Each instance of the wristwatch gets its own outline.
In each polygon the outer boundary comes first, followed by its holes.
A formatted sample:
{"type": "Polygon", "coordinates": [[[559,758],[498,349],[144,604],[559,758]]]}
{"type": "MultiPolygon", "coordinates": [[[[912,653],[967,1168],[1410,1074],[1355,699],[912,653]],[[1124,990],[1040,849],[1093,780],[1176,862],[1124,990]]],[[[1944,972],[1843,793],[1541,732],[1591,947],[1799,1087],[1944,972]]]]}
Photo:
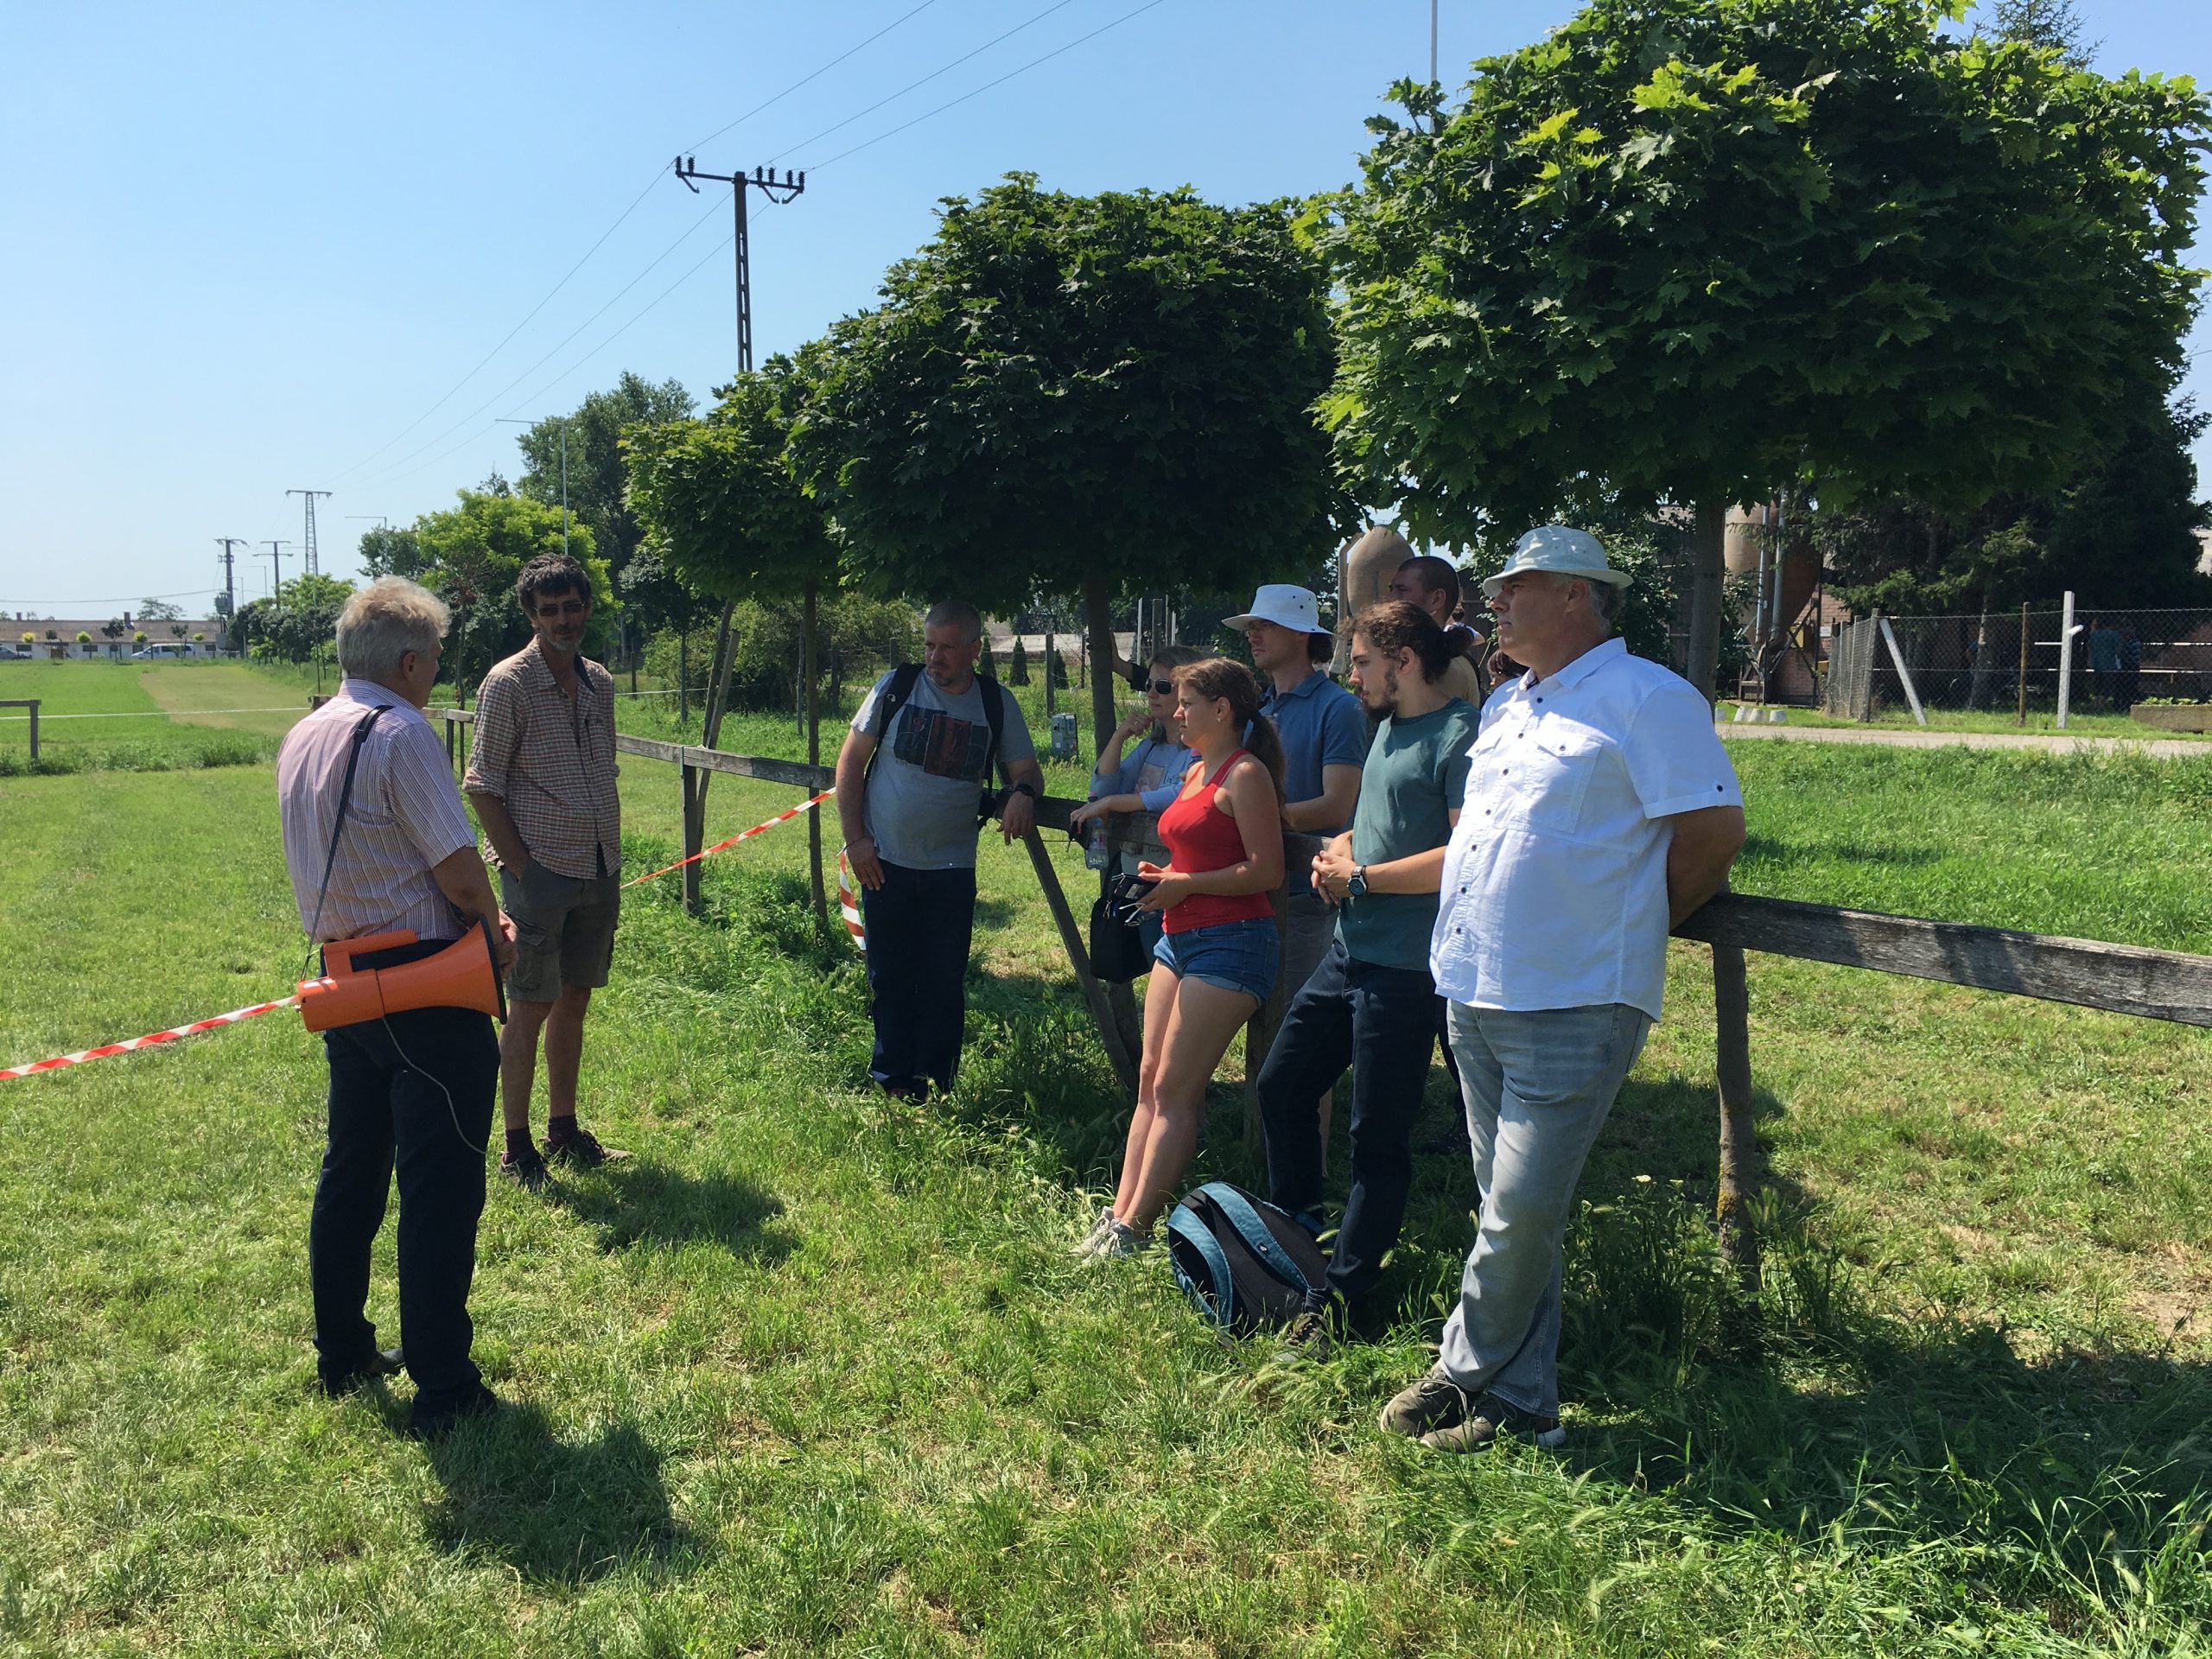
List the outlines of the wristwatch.
{"type": "Polygon", "coordinates": [[[1347,896],[1355,899],[1367,895],[1368,890],[1366,877],[1366,866],[1356,866],[1346,884],[1347,896]]]}
{"type": "Polygon", "coordinates": [[[1027,796],[1034,801],[1038,798],[1036,788],[1024,780],[1009,785],[1007,794],[1019,793],[1027,796]]]}

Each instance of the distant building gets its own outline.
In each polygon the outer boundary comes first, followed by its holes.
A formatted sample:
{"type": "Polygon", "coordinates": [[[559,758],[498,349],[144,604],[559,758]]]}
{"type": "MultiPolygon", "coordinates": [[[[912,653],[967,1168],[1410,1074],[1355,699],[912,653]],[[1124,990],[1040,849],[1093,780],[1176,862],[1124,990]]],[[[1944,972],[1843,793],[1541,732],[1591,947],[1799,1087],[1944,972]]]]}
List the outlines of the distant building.
{"type": "Polygon", "coordinates": [[[2212,575],[2212,529],[2200,529],[2196,531],[2200,548],[2200,555],[2196,566],[2197,572],[2202,575],[2212,575]]]}
{"type": "Polygon", "coordinates": [[[221,617],[146,620],[135,619],[130,613],[91,619],[62,619],[15,613],[11,620],[0,616],[0,644],[13,650],[29,649],[37,656],[60,660],[74,659],[126,660],[141,649],[162,646],[162,654],[196,658],[218,658],[226,624],[221,617]],[[134,638],[141,631],[147,636],[143,646],[134,638]],[[105,631],[112,626],[120,628],[112,637],[105,631]],[[26,632],[33,637],[27,648],[22,639],[26,632]],[[89,641],[79,643],[79,633],[89,635],[89,641]]]}

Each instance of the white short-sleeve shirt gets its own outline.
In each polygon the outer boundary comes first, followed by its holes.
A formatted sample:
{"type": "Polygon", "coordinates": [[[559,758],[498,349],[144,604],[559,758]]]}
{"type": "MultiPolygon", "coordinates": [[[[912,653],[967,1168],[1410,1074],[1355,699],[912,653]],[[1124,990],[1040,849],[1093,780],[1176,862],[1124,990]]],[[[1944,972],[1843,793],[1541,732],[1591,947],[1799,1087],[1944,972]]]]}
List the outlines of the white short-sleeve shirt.
{"type": "Polygon", "coordinates": [[[1740,787],[1713,726],[1709,705],[1685,679],[1628,652],[1618,639],[1606,640],[1543,681],[1530,674],[1494,695],[1484,709],[1460,817],[1447,845],[1429,962],[1440,994],[1471,1007],[1519,1011],[1623,1003],[1659,1018],[1669,916],[1665,874],[1674,816],[1701,808],[1741,804],[1740,787]]]}

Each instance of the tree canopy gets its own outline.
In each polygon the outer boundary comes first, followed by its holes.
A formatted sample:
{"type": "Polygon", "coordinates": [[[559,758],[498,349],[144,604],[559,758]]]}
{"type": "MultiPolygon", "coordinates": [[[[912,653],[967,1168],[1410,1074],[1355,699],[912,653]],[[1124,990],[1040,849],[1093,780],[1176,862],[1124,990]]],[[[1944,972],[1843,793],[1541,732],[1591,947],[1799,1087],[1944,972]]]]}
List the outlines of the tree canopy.
{"type": "MultiPolygon", "coordinates": [[[[410,575],[438,594],[453,610],[445,652],[448,671],[454,680],[480,677],[487,667],[526,643],[531,630],[515,600],[514,589],[523,565],[533,557],[562,550],[561,511],[529,497],[461,490],[455,508],[420,516],[410,531],[417,568],[392,573],[410,575]]],[[[595,595],[594,612],[583,644],[587,653],[602,656],[620,607],[605,561],[596,555],[589,527],[577,524],[570,532],[569,549],[592,577],[595,595]]]]}
{"type": "Polygon", "coordinates": [[[786,462],[786,446],[800,390],[792,360],[780,356],[729,385],[705,418],[632,426],[623,438],[632,506],[641,530],[651,535],[664,565],[690,588],[728,600],[796,597],[809,582],[835,588],[840,577],[836,555],[820,505],[803,491],[786,462]]]}
{"type": "Polygon", "coordinates": [[[673,378],[656,385],[626,370],[613,388],[589,393],[570,416],[543,418],[518,439],[529,468],[517,482],[518,492],[558,507],[562,500],[563,430],[566,428],[568,498],[574,519],[591,527],[594,548],[619,579],[638,548],[644,530],[627,501],[627,474],[620,442],[626,429],[685,419],[696,408],[692,396],[673,378]]]}
{"type": "Polygon", "coordinates": [[[1078,195],[1041,190],[1033,176],[1015,173],[974,199],[947,199],[933,240],[887,273],[878,308],[840,321],[811,365],[814,388],[791,435],[795,467],[848,537],[847,563],[879,591],[963,596],[990,609],[1018,610],[1037,592],[1085,595],[1094,632],[1112,589],[1181,587],[1232,572],[1240,583],[1321,560],[1350,517],[1313,408],[1334,369],[1325,271],[1280,204],[1223,208],[1185,189],[1078,195]]]}
{"type": "Polygon", "coordinates": [[[2181,263],[2192,232],[2207,107],[2188,82],[2077,71],[2037,44],[1943,35],[1964,7],[1949,0],[1595,0],[1542,42],[1478,64],[1465,104],[1436,127],[1434,91],[1401,84],[1410,122],[1377,121],[1362,188],[1344,196],[1325,241],[1344,284],[1341,376],[1325,412],[1370,499],[1398,500],[1414,538],[1471,539],[1486,520],[1535,523],[1599,482],[1625,499],[1724,505],[1810,478],[1830,505],[1895,493],[1964,511],[2000,489],[2053,490],[2122,423],[2130,372],[2172,374],[2199,276],[2181,263]]]}

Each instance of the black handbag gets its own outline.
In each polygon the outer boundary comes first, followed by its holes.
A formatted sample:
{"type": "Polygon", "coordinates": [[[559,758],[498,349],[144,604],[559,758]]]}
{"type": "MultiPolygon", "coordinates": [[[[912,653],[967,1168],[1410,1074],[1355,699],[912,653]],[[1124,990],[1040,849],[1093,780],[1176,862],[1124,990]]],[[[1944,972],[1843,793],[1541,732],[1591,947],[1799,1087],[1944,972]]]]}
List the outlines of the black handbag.
{"type": "Polygon", "coordinates": [[[1109,894],[1103,893],[1094,900],[1090,918],[1089,940],[1092,972],[1102,982],[1127,983],[1149,970],[1149,958],[1139,929],[1126,923],[1109,894]]]}

